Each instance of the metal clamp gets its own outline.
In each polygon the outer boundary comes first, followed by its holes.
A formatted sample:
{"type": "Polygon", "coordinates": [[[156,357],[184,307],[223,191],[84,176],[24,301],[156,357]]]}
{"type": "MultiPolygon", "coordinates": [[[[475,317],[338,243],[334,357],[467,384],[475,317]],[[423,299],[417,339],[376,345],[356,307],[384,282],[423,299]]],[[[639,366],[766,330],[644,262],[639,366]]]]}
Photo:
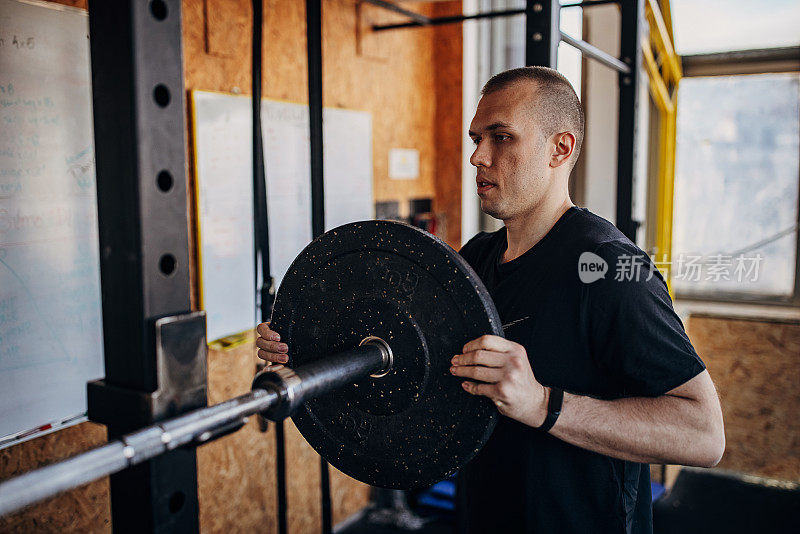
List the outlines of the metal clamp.
{"type": "Polygon", "coordinates": [[[259,373],[254,379],[252,385],[252,389],[263,389],[273,391],[278,394],[280,400],[267,410],[261,413],[264,417],[273,421],[281,420],[289,416],[302,402],[299,393],[301,386],[302,380],[291,368],[283,367],[273,371],[269,370],[259,373]]]}

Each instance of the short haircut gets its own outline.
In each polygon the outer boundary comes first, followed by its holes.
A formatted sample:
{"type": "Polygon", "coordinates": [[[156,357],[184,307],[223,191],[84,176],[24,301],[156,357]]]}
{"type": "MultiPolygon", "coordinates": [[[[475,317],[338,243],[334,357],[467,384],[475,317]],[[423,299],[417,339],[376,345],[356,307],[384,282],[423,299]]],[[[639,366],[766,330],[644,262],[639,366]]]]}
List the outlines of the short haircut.
{"type": "Polygon", "coordinates": [[[486,95],[506,88],[518,82],[531,81],[535,83],[537,87],[535,101],[530,103],[535,111],[535,116],[547,137],[560,132],[571,131],[575,136],[574,158],[571,163],[573,167],[579,156],[584,137],[585,123],[584,113],[579,99],[573,87],[565,77],[554,69],[538,66],[527,66],[504,71],[493,76],[483,87],[481,94],[486,95]]]}

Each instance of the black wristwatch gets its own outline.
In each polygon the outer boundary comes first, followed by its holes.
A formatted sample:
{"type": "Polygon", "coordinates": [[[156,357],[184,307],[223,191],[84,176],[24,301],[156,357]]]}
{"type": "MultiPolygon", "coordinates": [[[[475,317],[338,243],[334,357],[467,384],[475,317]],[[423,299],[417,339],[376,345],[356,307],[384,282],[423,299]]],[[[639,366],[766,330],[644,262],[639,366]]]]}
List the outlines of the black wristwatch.
{"type": "Polygon", "coordinates": [[[563,401],[563,390],[555,387],[551,387],[548,402],[547,415],[542,425],[537,429],[547,432],[554,426],[561,412],[563,401]]]}

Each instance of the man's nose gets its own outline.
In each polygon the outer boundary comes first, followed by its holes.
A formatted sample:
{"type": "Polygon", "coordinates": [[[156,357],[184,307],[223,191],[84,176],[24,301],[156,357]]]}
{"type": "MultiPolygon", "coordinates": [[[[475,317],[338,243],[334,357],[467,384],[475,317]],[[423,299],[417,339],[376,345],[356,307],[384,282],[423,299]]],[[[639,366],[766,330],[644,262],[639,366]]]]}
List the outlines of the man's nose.
{"type": "Polygon", "coordinates": [[[471,157],[470,158],[470,162],[473,166],[478,167],[482,166],[485,167],[491,167],[491,161],[490,152],[489,148],[484,140],[481,140],[477,145],[471,157]]]}

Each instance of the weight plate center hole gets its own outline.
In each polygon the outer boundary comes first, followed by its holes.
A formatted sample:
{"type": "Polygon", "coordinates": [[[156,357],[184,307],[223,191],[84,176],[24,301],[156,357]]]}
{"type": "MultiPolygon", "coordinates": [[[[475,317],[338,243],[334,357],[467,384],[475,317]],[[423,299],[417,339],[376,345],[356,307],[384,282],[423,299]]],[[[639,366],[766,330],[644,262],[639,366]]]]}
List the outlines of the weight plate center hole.
{"type": "Polygon", "coordinates": [[[381,378],[387,375],[392,369],[394,361],[394,356],[390,346],[386,341],[379,337],[375,336],[368,336],[362,340],[358,345],[361,346],[368,344],[374,344],[381,348],[383,355],[383,367],[375,373],[369,375],[374,378],[381,378]]]}

